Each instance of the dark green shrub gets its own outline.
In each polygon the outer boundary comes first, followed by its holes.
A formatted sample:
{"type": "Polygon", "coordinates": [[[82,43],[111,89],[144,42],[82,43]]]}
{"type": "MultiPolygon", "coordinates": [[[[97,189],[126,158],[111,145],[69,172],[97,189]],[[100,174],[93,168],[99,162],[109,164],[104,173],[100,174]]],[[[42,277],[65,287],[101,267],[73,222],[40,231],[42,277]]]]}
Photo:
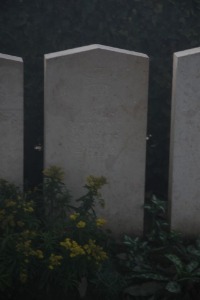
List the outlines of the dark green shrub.
{"type": "Polygon", "coordinates": [[[150,204],[146,205],[146,208],[152,216],[152,231],[143,238],[137,237],[133,238],[125,236],[124,240],[125,250],[123,255],[119,256],[120,268],[126,279],[127,286],[124,292],[126,299],[141,299],[156,300],[181,299],[186,300],[199,299],[200,293],[200,238],[193,243],[189,242],[182,238],[180,234],[170,231],[167,223],[162,215],[165,214],[165,202],[159,200],[155,197],[153,197],[150,204]]]}

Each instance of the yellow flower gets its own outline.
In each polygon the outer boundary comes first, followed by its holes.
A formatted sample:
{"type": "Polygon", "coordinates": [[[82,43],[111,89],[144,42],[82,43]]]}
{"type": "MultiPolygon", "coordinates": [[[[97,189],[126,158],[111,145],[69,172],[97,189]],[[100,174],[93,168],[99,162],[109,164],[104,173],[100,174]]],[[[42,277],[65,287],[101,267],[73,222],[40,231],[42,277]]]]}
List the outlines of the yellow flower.
{"type": "Polygon", "coordinates": [[[96,218],[96,226],[99,227],[100,227],[106,224],[106,220],[102,218],[98,218],[97,220],[96,218]]]}
{"type": "Polygon", "coordinates": [[[66,249],[70,249],[71,245],[71,240],[68,238],[67,238],[62,242],[60,242],[60,245],[66,248],[66,249]]]}
{"type": "Polygon", "coordinates": [[[6,207],[12,207],[16,205],[16,202],[11,200],[6,200],[6,207]]]}
{"type": "Polygon", "coordinates": [[[61,260],[64,258],[60,255],[56,255],[52,253],[50,256],[49,261],[50,263],[48,267],[51,271],[52,270],[57,266],[60,266],[61,264],[61,260]]]}
{"type": "Polygon", "coordinates": [[[89,245],[87,244],[86,243],[83,247],[86,252],[86,253],[90,255],[91,254],[91,250],[89,245]]]}
{"type": "Polygon", "coordinates": [[[16,250],[21,253],[26,257],[33,256],[35,255],[35,251],[36,250],[32,249],[32,244],[31,246],[32,241],[30,239],[28,240],[24,240],[24,238],[22,239],[20,239],[18,243],[16,245],[16,250]]]}
{"type": "Polygon", "coordinates": [[[43,171],[44,176],[57,180],[61,182],[64,180],[64,172],[60,167],[54,166],[52,166],[48,168],[43,171]]]}
{"type": "Polygon", "coordinates": [[[34,209],[31,207],[24,207],[24,210],[23,208],[24,212],[29,212],[30,213],[34,212],[34,209]]]}
{"type": "Polygon", "coordinates": [[[67,238],[62,242],[60,242],[60,245],[64,247],[68,250],[70,251],[70,256],[71,258],[81,255],[85,255],[85,251],[81,245],[80,245],[75,241],[68,238],[67,238]]]}
{"type": "Polygon", "coordinates": [[[107,184],[107,181],[105,177],[101,176],[102,177],[88,176],[86,180],[87,184],[87,186],[94,190],[96,190],[100,189],[103,185],[107,184]]]}
{"type": "Polygon", "coordinates": [[[77,244],[78,245],[73,247],[69,250],[71,250],[70,257],[72,258],[78,256],[85,255],[85,251],[84,250],[81,246],[77,244]]]}
{"type": "Polygon", "coordinates": [[[89,239],[88,244],[85,244],[83,247],[86,252],[88,256],[88,258],[92,258],[96,260],[97,263],[99,263],[99,262],[104,260],[108,258],[107,254],[106,253],[103,249],[103,248],[98,245],[96,245],[96,241],[94,240],[89,239]]]}
{"type": "Polygon", "coordinates": [[[34,253],[34,254],[37,258],[42,259],[44,258],[43,252],[42,251],[38,249],[39,250],[35,250],[34,253]]]}
{"type": "Polygon", "coordinates": [[[86,222],[82,221],[79,221],[76,225],[77,228],[84,228],[86,226],[86,222]]]}
{"type": "Polygon", "coordinates": [[[78,218],[80,214],[78,213],[73,213],[75,214],[71,214],[69,217],[70,219],[74,221],[78,218]]]}

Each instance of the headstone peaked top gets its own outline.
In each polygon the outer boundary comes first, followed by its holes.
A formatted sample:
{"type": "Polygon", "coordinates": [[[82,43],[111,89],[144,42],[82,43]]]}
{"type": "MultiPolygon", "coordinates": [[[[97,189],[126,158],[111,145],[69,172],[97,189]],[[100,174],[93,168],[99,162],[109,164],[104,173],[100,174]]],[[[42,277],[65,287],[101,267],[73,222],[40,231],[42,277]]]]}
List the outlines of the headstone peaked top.
{"type": "Polygon", "coordinates": [[[84,193],[85,180],[88,175],[103,176],[107,178],[108,183],[102,190],[102,194],[105,201],[105,209],[97,208],[98,215],[106,218],[108,227],[118,236],[127,233],[141,234],[143,229],[143,211],[145,176],[145,161],[148,79],[148,57],[140,53],[99,45],[91,45],[78,48],[45,55],[45,156],[45,167],[56,165],[64,168],[66,175],[66,184],[73,196],[78,197],[84,193]]]}

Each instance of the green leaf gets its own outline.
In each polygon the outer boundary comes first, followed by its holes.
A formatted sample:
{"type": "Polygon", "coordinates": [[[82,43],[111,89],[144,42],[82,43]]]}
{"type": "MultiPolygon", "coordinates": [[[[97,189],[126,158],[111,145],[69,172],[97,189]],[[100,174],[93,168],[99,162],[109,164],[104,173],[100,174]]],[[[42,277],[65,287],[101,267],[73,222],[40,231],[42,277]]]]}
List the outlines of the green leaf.
{"type": "Polygon", "coordinates": [[[172,254],[166,254],[165,257],[167,257],[175,266],[178,273],[181,273],[183,270],[183,265],[180,259],[176,255],[172,254]]]}
{"type": "Polygon", "coordinates": [[[147,282],[142,284],[134,285],[129,287],[124,290],[124,293],[133,296],[150,296],[154,294],[163,288],[163,284],[161,283],[156,282],[152,281],[153,282],[147,282]]]}
{"type": "Polygon", "coordinates": [[[133,278],[140,278],[151,279],[159,281],[168,281],[168,278],[162,275],[153,273],[147,273],[145,274],[134,274],[130,277],[133,278]]]}
{"type": "Polygon", "coordinates": [[[186,267],[186,271],[189,272],[193,272],[197,267],[198,269],[199,263],[200,262],[195,261],[193,261],[189,263],[186,267]]]}
{"type": "Polygon", "coordinates": [[[171,281],[166,285],[165,289],[172,293],[177,293],[177,294],[181,292],[181,287],[179,283],[175,281],[171,281]]]}
{"type": "Polygon", "coordinates": [[[197,249],[193,246],[191,245],[187,247],[188,252],[193,255],[200,257],[200,249],[197,249]]]}

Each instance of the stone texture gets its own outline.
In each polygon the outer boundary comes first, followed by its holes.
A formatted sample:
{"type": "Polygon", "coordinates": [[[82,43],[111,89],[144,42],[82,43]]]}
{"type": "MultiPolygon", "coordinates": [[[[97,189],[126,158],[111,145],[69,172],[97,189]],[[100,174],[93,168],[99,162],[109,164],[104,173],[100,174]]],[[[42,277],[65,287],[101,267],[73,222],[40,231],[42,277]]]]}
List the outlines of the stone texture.
{"type": "Polygon", "coordinates": [[[1,135],[0,144],[0,157],[1,163],[0,174],[0,178],[3,178],[20,186],[24,185],[23,184],[23,64],[22,59],[17,57],[1,54],[0,55],[0,137],[1,135]]]}
{"type": "Polygon", "coordinates": [[[180,231],[186,235],[193,236],[200,234],[200,48],[193,49],[174,53],[172,105],[171,128],[170,170],[169,183],[169,193],[171,216],[171,228],[180,231]]]}
{"type": "Polygon", "coordinates": [[[45,152],[44,156],[45,166],[56,165],[64,168],[66,175],[66,184],[75,197],[83,195],[85,180],[88,175],[105,176],[109,184],[103,188],[102,194],[106,204],[104,209],[98,208],[98,215],[107,218],[109,228],[118,236],[125,233],[141,234],[143,229],[143,212],[145,173],[146,131],[148,80],[148,57],[144,54],[98,45],[93,45],[45,55],[45,152]]]}

